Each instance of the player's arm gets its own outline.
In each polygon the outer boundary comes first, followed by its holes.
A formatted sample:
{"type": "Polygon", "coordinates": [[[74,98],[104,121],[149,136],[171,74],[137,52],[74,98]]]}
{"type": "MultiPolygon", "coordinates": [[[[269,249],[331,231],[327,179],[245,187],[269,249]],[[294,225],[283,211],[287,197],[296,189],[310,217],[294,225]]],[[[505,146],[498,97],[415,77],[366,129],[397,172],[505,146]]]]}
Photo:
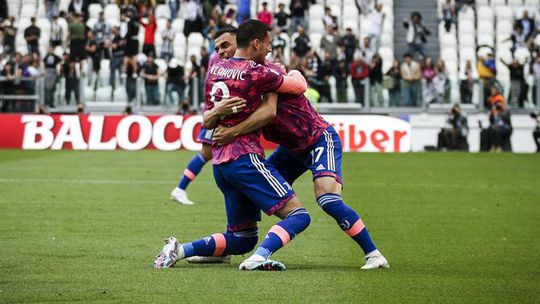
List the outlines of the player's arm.
{"type": "Polygon", "coordinates": [[[219,122],[223,117],[228,115],[235,114],[242,111],[246,106],[246,100],[242,98],[238,97],[232,97],[232,98],[224,100],[220,102],[216,102],[212,109],[208,110],[203,113],[203,127],[207,129],[213,129],[217,126],[219,122]]]}
{"type": "Polygon", "coordinates": [[[277,109],[278,95],[275,93],[269,93],[264,96],[263,102],[254,113],[240,123],[230,128],[222,127],[217,128],[214,133],[214,140],[220,145],[228,144],[235,138],[241,135],[253,132],[263,127],[274,120],[276,116],[277,109]]]}
{"type": "Polygon", "coordinates": [[[292,70],[285,76],[283,76],[283,82],[276,92],[286,94],[299,95],[304,93],[307,89],[307,82],[300,72],[296,70],[292,70]]]}

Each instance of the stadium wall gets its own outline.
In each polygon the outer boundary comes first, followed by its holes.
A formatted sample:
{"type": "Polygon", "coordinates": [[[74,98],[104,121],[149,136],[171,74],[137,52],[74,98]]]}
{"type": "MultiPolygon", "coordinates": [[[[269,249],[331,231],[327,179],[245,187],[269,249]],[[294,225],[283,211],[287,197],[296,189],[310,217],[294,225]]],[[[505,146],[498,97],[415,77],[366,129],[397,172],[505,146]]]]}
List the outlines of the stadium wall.
{"type": "MultiPolygon", "coordinates": [[[[5,114],[0,116],[0,148],[31,149],[38,150],[45,149],[108,150],[122,149],[127,150],[156,149],[169,151],[178,149],[199,150],[200,146],[196,139],[200,129],[202,116],[151,115],[147,116],[137,115],[63,115],[5,114]]],[[[446,124],[447,115],[425,114],[403,115],[402,119],[379,115],[323,115],[334,126],[342,140],[344,151],[355,152],[423,152],[426,146],[436,146],[438,133],[446,124]]],[[[513,115],[514,132],[511,139],[514,152],[535,152],[536,148],[531,134],[536,124],[528,115],[513,115]]],[[[488,116],[484,114],[469,115],[470,130],[468,140],[471,152],[479,152],[480,140],[479,121],[485,127],[489,126],[488,116]]],[[[263,147],[270,150],[276,146],[271,143],[263,140],[263,147]]]]}

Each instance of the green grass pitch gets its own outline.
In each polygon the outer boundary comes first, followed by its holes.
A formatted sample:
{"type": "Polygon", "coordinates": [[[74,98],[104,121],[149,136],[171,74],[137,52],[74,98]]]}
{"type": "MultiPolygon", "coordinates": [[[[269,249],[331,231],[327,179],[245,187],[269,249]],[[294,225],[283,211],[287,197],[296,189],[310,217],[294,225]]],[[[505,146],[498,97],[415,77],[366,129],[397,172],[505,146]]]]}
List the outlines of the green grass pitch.
{"type": "MultiPolygon", "coordinates": [[[[190,197],[197,205],[185,206],[172,203],[168,197],[193,152],[163,152],[155,151],[125,152],[23,151],[0,150],[0,303],[74,302],[93,303],[404,303],[540,302],[540,155],[486,154],[344,154],[344,200],[361,214],[376,243],[389,260],[391,269],[376,271],[359,271],[363,262],[361,251],[316,204],[309,174],[302,177],[294,186],[312,216],[312,226],[273,257],[287,264],[288,270],[282,273],[242,272],[236,269],[243,257],[233,257],[231,265],[190,265],[180,261],[174,269],[156,270],[151,268],[153,257],[161,250],[163,237],[174,235],[184,242],[225,230],[225,218],[222,197],[213,180],[211,166],[207,166],[189,189],[190,197]]],[[[264,217],[260,227],[261,238],[277,218],[264,217]]]]}

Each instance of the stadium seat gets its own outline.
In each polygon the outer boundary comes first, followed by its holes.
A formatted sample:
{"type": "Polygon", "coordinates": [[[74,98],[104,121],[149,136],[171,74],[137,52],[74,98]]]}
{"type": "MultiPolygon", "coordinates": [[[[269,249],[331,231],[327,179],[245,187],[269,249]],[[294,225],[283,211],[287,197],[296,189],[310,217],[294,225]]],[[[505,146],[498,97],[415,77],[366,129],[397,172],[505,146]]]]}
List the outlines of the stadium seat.
{"type": "Polygon", "coordinates": [[[494,15],[492,8],[488,6],[478,6],[477,8],[477,12],[478,22],[485,21],[489,21],[493,23],[494,15]]]}
{"type": "Polygon", "coordinates": [[[446,47],[441,50],[441,59],[443,59],[445,61],[452,61],[456,62],[458,59],[457,50],[454,48],[453,48],[446,47]]]}
{"type": "Polygon", "coordinates": [[[37,19],[36,24],[36,25],[40,28],[42,35],[43,33],[50,34],[50,23],[48,19],[44,18],[39,18],[41,19],[37,19]]]}
{"type": "Polygon", "coordinates": [[[514,57],[520,61],[520,63],[524,63],[525,61],[530,60],[531,55],[529,51],[526,47],[523,47],[516,49],[514,53],[514,57]]]}
{"type": "Polygon", "coordinates": [[[491,0],[491,6],[494,7],[499,7],[506,6],[506,0],[491,0]]]}
{"type": "Polygon", "coordinates": [[[120,10],[117,4],[109,4],[105,7],[104,14],[104,18],[107,20],[111,19],[120,20],[120,10]]]}
{"type": "Polygon", "coordinates": [[[34,17],[35,17],[37,12],[37,8],[35,4],[34,5],[30,4],[24,4],[21,9],[21,11],[20,18],[23,19],[34,17]]]}
{"type": "Polygon", "coordinates": [[[523,5],[523,1],[521,0],[508,0],[508,6],[521,6],[523,5]]]}
{"type": "Polygon", "coordinates": [[[160,18],[171,19],[171,14],[169,6],[165,4],[160,4],[162,5],[157,5],[155,9],[155,16],[156,18],[160,18]]]}
{"type": "Polygon", "coordinates": [[[540,1],[538,0],[525,0],[525,5],[533,7],[537,7],[540,6],[540,1]]]}
{"type": "Polygon", "coordinates": [[[488,20],[480,20],[477,27],[477,34],[480,35],[484,35],[486,34],[493,35],[494,30],[494,26],[492,22],[488,20]]]}
{"type": "Polygon", "coordinates": [[[99,13],[103,11],[102,7],[100,4],[96,4],[94,3],[89,5],[88,10],[89,14],[89,18],[98,19],[99,15],[99,13]]]}
{"type": "Polygon", "coordinates": [[[489,0],[476,0],[476,3],[477,7],[480,6],[488,6],[489,4],[489,0]]]}
{"type": "Polygon", "coordinates": [[[205,44],[205,40],[201,33],[191,33],[188,38],[187,41],[187,47],[189,48],[196,47],[194,48],[199,48],[205,44]]]}
{"type": "Polygon", "coordinates": [[[512,10],[508,7],[496,7],[495,10],[497,18],[497,21],[511,21],[513,20],[514,14],[512,10]]]}
{"type": "Polygon", "coordinates": [[[166,29],[166,25],[168,20],[164,18],[159,18],[156,20],[157,26],[156,30],[156,35],[161,35],[164,30],[166,29]]]}
{"type": "Polygon", "coordinates": [[[322,38],[322,34],[318,33],[312,33],[309,35],[313,50],[314,50],[321,55],[319,50],[320,48],[320,43],[322,38]]]}
{"type": "Polygon", "coordinates": [[[323,33],[325,32],[325,28],[324,24],[322,20],[311,20],[309,26],[309,32],[316,33],[323,33]]]}
{"type": "Polygon", "coordinates": [[[478,46],[479,45],[488,45],[493,47],[494,45],[494,39],[493,35],[487,34],[479,34],[477,37],[478,46]]]}
{"type": "Polygon", "coordinates": [[[93,18],[89,18],[86,23],[86,26],[91,29],[93,29],[93,28],[95,24],[96,22],[97,24],[97,19],[93,18]]]}
{"type": "Polygon", "coordinates": [[[357,35],[359,31],[358,30],[358,21],[350,20],[345,19],[343,24],[343,28],[345,29],[347,28],[351,28],[353,33],[353,34],[357,35]]]}
{"type": "Polygon", "coordinates": [[[471,20],[460,20],[458,23],[458,29],[459,35],[467,34],[471,34],[471,35],[475,34],[474,29],[475,29],[474,22],[471,20]]]}
{"type": "Polygon", "coordinates": [[[393,37],[391,35],[384,33],[381,36],[381,46],[385,46],[388,47],[393,48],[393,37]]]}
{"type": "Polygon", "coordinates": [[[456,35],[451,33],[448,33],[445,31],[441,32],[439,34],[440,45],[444,47],[452,47],[456,48],[457,46],[457,40],[456,35]]]}
{"type": "Polygon", "coordinates": [[[460,49],[465,48],[475,48],[476,46],[476,44],[474,36],[471,34],[460,34],[459,37],[459,43],[460,49]]]}
{"type": "Polygon", "coordinates": [[[313,20],[322,20],[324,16],[324,8],[322,5],[314,4],[315,5],[311,5],[309,9],[309,17],[310,21],[313,20]]]}

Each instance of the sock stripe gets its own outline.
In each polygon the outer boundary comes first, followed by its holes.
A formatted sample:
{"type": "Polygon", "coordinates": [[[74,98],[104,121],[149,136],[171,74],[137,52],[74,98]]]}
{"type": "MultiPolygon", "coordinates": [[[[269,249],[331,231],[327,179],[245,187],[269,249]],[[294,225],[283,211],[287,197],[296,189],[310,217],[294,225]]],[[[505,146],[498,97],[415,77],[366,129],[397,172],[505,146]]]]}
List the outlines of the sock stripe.
{"type": "Polygon", "coordinates": [[[281,240],[283,245],[287,244],[291,239],[291,238],[288,232],[282,227],[278,225],[273,225],[275,226],[272,226],[269,232],[269,233],[273,233],[277,235],[281,240]]]}
{"type": "Polygon", "coordinates": [[[362,219],[358,219],[352,226],[350,229],[346,230],[345,229],[345,233],[351,237],[353,237],[361,232],[365,227],[364,223],[363,223],[362,219]]]}
{"type": "Polygon", "coordinates": [[[195,174],[190,170],[186,168],[184,172],[184,175],[189,179],[192,181],[196,178],[196,174],[195,174]]]}
{"type": "Polygon", "coordinates": [[[324,207],[327,204],[332,202],[341,201],[342,199],[341,195],[335,194],[325,194],[317,198],[317,203],[318,203],[320,207],[324,207]]]}
{"type": "Polygon", "coordinates": [[[237,237],[257,237],[258,235],[258,228],[257,230],[251,231],[243,231],[233,232],[233,235],[237,237]]]}
{"type": "Polygon", "coordinates": [[[207,159],[206,161],[200,152],[198,153],[197,154],[197,155],[202,162],[206,163],[207,161],[207,159]]]}
{"type": "Polygon", "coordinates": [[[217,233],[219,234],[213,234],[212,237],[214,239],[215,243],[215,249],[213,255],[214,256],[222,256],[226,248],[226,240],[225,236],[221,233],[217,233]]]}
{"type": "Polygon", "coordinates": [[[306,209],[304,208],[298,208],[296,209],[295,209],[286,216],[286,218],[300,214],[306,214],[308,213],[306,209]]]}

